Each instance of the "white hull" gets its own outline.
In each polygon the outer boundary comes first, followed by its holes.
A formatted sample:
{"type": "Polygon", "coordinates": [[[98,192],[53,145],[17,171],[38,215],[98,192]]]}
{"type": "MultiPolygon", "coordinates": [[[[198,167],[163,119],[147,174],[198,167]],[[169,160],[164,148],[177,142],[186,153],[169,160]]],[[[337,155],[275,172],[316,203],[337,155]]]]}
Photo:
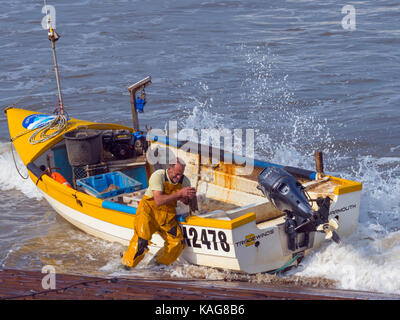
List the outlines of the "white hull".
{"type": "MultiPolygon", "coordinates": [[[[232,205],[233,209],[205,207],[201,214],[188,217],[185,222],[180,222],[187,246],[181,256],[190,263],[252,273],[270,271],[285,265],[297,254],[303,255],[317,247],[324,241],[325,233],[309,232],[306,240],[304,233],[295,234],[295,250],[289,250],[287,234],[284,229],[284,213],[276,209],[258,188],[258,177],[263,169],[274,164],[242,157],[238,163],[232,163],[233,156],[222,150],[185,141],[171,143],[166,137],[147,134],[147,138],[151,143],[145,155],[120,161],[108,158],[107,172],[122,171],[141,182],[143,189],[147,186],[150,175],[162,165],[149,161],[149,151],[153,156],[166,154],[167,148],[186,162],[185,174],[190,180],[192,185],[205,200],[214,200],[223,204],[232,205]],[[243,168],[239,163],[253,163],[252,172],[244,173],[243,168]],[[211,158],[202,156],[204,149],[211,158]]],[[[133,235],[133,227],[136,209],[132,208],[131,203],[97,198],[77,189],[70,188],[43,173],[41,167],[58,167],[61,174],[72,179],[73,170],[68,161],[66,146],[62,134],[39,144],[31,144],[23,122],[38,113],[32,111],[14,108],[6,108],[10,135],[13,139],[13,143],[28,171],[32,180],[42,192],[45,198],[56,211],[68,221],[83,231],[100,238],[128,245],[133,235]],[[46,156],[50,155],[52,163],[48,163],[46,156]]],[[[341,238],[355,231],[359,215],[361,183],[330,176],[317,180],[315,173],[305,169],[280,166],[298,179],[312,199],[330,197],[330,217],[337,218],[339,225],[338,233],[341,238]]],[[[68,127],[65,133],[82,127],[99,130],[133,130],[130,128],[115,124],[102,124],[70,118],[68,127]]],[[[156,233],[152,238],[153,250],[163,246],[163,239],[156,233]]],[[[317,210],[315,200],[310,206],[317,210]]]]}
{"type": "MultiPolygon", "coordinates": [[[[279,268],[292,258],[294,253],[287,249],[287,238],[283,230],[284,217],[257,224],[255,220],[233,229],[213,228],[186,224],[181,226],[188,235],[187,245],[182,254],[182,258],[193,264],[253,273],[263,272],[279,268]],[[212,241],[215,233],[216,237],[220,234],[222,239],[227,239],[223,244],[219,239],[212,241]],[[205,233],[210,243],[202,241],[201,238],[205,233]],[[193,235],[197,234],[197,241],[193,243],[193,235]],[[252,239],[248,241],[250,234],[252,239]]],[[[118,226],[92,217],[66,206],[42,192],[45,198],[54,209],[59,214],[73,225],[87,233],[108,241],[117,242],[127,246],[133,235],[133,229],[118,226]]],[[[352,192],[347,198],[343,196],[341,204],[334,203],[331,208],[335,217],[339,217],[340,225],[338,232],[341,237],[345,236],[353,232],[358,219],[358,203],[355,203],[360,192],[352,192]]],[[[325,241],[324,234],[315,232],[310,235],[313,239],[312,244],[306,252],[321,245],[325,241]]],[[[151,252],[154,252],[163,245],[163,239],[156,233],[151,240],[152,244],[151,252]]],[[[303,251],[303,248],[296,251],[303,251]]]]}

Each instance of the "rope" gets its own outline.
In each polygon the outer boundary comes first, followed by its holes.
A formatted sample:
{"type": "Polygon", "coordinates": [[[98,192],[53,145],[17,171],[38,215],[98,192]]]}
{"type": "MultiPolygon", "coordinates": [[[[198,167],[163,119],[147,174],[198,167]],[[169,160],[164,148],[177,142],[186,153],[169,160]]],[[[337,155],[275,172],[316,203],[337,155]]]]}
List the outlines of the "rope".
{"type": "Polygon", "coordinates": [[[46,125],[42,127],[36,129],[29,139],[29,142],[33,145],[47,141],[53,138],[61,133],[66,128],[67,124],[67,120],[66,116],[62,114],[58,114],[58,116],[53,120],[46,125]],[[50,130],[56,130],[52,133],[48,134],[49,129],[50,130]],[[35,138],[39,135],[39,139],[35,138]]]}
{"type": "Polygon", "coordinates": [[[40,143],[42,143],[53,138],[59,134],[66,129],[68,120],[66,116],[62,114],[58,114],[57,117],[46,125],[35,129],[29,129],[19,134],[10,140],[10,144],[12,157],[16,169],[21,178],[25,180],[29,178],[29,173],[25,178],[21,173],[17,166],[12,146],[14,141],[18,138],[24,135],[29,132],[34,132],[29,139],[30,144],[34,145],[40,143]],[[47,134],[48,130],[55,130],[53,133],[47,134]],[[35,138],[39,135],[39,139],[35,138]]]}
{"type": "Polygon", "coordinates": [[[17,166],[13,150],[12,145],[13,147],[13,143],[11,141],[10,146],[11,152],[15,167],[18,173],[21,177],[22,178],[25,180],[29,178],[29,174],[26,176],[28,177],[24,177],[20,172],[17,166]]]}
{"type": "Polygon", "coordinates": [[[87,284],[104,282],[109,281],[113,283],[118,282],[117,278],[112,278],[110,279],[101,279],[89,281],[83,281],[71,284],[71,285],[66,286],[59,288],[49,290],[45,290],[37,292],[33,292],[26,294],[16,295],[12,296],[8,296],[0,298],[0,300],[8,300],[24,298],[29,297],[33,297],[38,295],[52,293],[52,292],[65,291],[68,289],[76,287],[80,285],[82,285],[86,286],[87,284]]]}
{"type": "Polygon", "coordinates": [[[20,137],[28,133],[33,131],[33,133],[29,139],[29,142],[34,145],[35,144],[41,143],[53,138],[59,134],[66,129],[67,124],[68,120],[66,116],[59,114],[56,118],[47,124],[41,127],[27,130],[15,136],[15,137],[11,138],[11,142],[13,142],[20,137]],[[57,130],[50,134],[46,134],[50,130],[57,130]],[[37,135],[39,135],[39,139],[36,140],[37,135]]]}
{"type": "Polygon", "coordinates": [[[279,268],[269,272],[266,273],[271,274],[275,274],[285,269],[291,265],[292,263],[298,259],[300,255],[298,254],[296,254],[289,262],[279,268]]]}

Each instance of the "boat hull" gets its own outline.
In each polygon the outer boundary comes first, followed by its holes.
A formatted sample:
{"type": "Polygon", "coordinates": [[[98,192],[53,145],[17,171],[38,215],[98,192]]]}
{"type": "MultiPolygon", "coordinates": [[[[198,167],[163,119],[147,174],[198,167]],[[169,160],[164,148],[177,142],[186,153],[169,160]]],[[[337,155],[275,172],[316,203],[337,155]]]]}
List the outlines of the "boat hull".
{"type": "MultiPolygon", "coordinates": [[[[186,245],[181,257],[190,263],[200,265],[251,273],[263,272],[277,269],[291,261],[297,255],[302,256],[321,245],[325,240],[325,233],[311,232],[306,239],[304,234],[299,234],[296,239],[296,250],[289,250],[288,245],[289,240],[285,230],[285,214],[276,210],[257,188],[257,171],[270,164],[255,160],[256,170],[252,175],[244,176],[237,174],[241,166],[224,163],[223,159],[217,166],[202,162],[199,153],[180,149],[177,142],[171,145],[159,137],[151,139],[150,151],[156,148],[168,148],[177,156],[183,159],[187,164],[185,172],[199,193],[216,200],[237,205],[236,209],[223,211],[217,210],[195,216],[190,216],[180,222],[186,245]]],[[[62,137],[58,136],[42,145],[30,145],[28,136],[22,133],[26,130],[22,126],[23,120],[35,112],[8,108],[7,114],[11,137],[17,137],[13,143],[23,162],[27,167],[30,177],[56,212],[78,228],[89,234],[106,240],[128,245],[133,235],[133,227],[135,220],[135,210],[127,205],[115,204],[111,201],[106,201],[68,187],[54,180],[39,169],[40,165],[46,165],[46,153],[63,143],[62,137]]],[[[338,234],[342,238],[352,233],[356,227],[359,213],[361,184],[356,182],[329,176],[329,182],[309,192],[312,197],[327,196],[331,197],[330,218],[336,218],[339,222],[338,234]]],[[[99,124],[75,119],[71,119],[67,131],[82,126],[95,129],[127,129],[126,127],[113,124],[99,124]]],[[[151,249],[154,252],[163,246],[163,239],[157,234],[153,234],[151,249]]],[[[147,164],[142,166],[142,176],[148,177],[157,167],[147,164]]],[[[297,172],[307,172],[306,183],[313,182],[314,177],[308,177],[308,172],[298,168],[297,172]]]]}
{"type": "MultiPolygon", "coordinates": [[[[273,221],[256,224],[255,214],[249,213],[246,218],[236,222],[241,225],[236,226],[234,221],[217,222],[212,219],[195,220],[193,224],[186,222],[180,224],[185,236],[186,246],[181,256],[185,260],[192,264],[238,271],[252,274],[277,269],[292,259],[295,253],[300,252],[307,253],[321,245],[325,241],[323,233],[312,233],[311,244],[308,249],[302,248],[294,252],[287,248],[287,237],[284,231],[284,217],[273,221]]],[[[56,212],[76,227],[89,234],[105,240],[119,243],[127,246],[133,235],[133,227],[124,227],[89,216],[54,199],[42,191],[44,197],[56,212]]],[[[354,204],[357,195],[353,194],[346,200],[348,201],[332,207],[331,216],[338,218],[342,221],[341,228],[338,232],[341,237],[351,234],[355,229],[358,218],[358,213],[354,204]]],[[[163,239],[156,233],[151,240],[151,252],[155,253],[163,244],[163,239]]]]}

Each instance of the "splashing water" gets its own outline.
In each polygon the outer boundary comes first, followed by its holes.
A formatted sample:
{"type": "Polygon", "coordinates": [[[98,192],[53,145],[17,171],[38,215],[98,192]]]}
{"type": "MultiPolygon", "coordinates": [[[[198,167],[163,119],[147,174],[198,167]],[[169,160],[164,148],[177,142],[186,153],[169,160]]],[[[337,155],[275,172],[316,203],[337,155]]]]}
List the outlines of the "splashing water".
{"type": "MultiPolygon", "coordinates": [[[[281,114],[277,116],[289,123],[293,130],[285,130],[281,123],[273,126],[273,130],[283,131],[282,135],[278,136],[267,133],[262,134],[262,143],[258,143],[261,154],[272,155],[271,161],[281,163],[309,168],[313,167],[311,155],[304,152],[304,145],[311,149],[307,152],[315,150],[312,146],[319,146],[323,140],[324,153],[329,154],[332,171],[341,171],[340,175],[351,180],[359,181],[363,183],[359,224],[357,232],[343,241],[341,245],[330,243],[325,244],[322,249],[313,253],[302,262],[304,270],[290,273],[292,275],[310,277],[321,277],[337,281],[338,287],[346,289],[357,289],[400,293],[400,220],[400,200],[398,196],[400,189],[400,171],[399,158],[375,158],[371,156],[359,156],[349,169],[343,171],[338,168],[345,168],[349,164],[348,149],[355,145],[356,140],[346,148],[341,147],[335,143],[327,125],[329,121],[319,118],[311,113],[299,111],[300,104],[294,103],[295,96],[288,92],[287,75],[275,82],[270,76],[273,69],[273,63],[266,63],[271,54],[261,55],[257,53],[248,55],[249,62],[257,67],[252,69],[257,71],[256,83],[262,82],[253,87],[270,88],[274,84],[280,86],[281,90],[268,90],[273,93],[278,92],[279,97],[276,101],[276,108],[281,114]],[[306,139],[312,139],[318,137],[315,141],[307,143],[306,139]],[[265,76],[258,75],[265,70],[265,76]]],[[[257,96],[255,104],[260,106],[260,101],[265,98],[262,94],[257,96]]],[[[272,96],[267,94],[266,101],[272,96]]],[[[277,58],[272,55],[271,60],[277,58]]],[[[276,120],[275,114],[272,119],[276,120]]]]}
{"type": "Polygon", "coordinates": [[[304,270],[295,274],[299,276],[321,276],[338,281],[338,287],[345,289],[356,289],[396,293],[400,293],[400,204],[397,196],[400,190],[400,184],[398,159],[394,158],[390,160],[367,156],[358,158],[358,167],[352,168],[352,172],[345,173],[344,177],[351,178],[363,183],[359,223],[357,230],[354,234],[342,240],[342,244],[327,244],[320,250],[312,254],[304,260],[304,270]]]}
{"type": "MultiPolygon", "coordinates": [[[[330,172],[344,178],[361,182],[363,187],[358,228],[354,234],[342,240],[340,245],[330,242],[325,243],[322,247],[305,258],[299,268],[289,271],[286,276],[286,281],[298,281],[304,285],[325,282],[326,286],[334,284],[339,288],[394,293],[400,293],[400,200],[398,196],[400,189],[400,161],[399,157],[381,158],[364,155],[352,158],[348,155],[357,143],[357,139],[353,139],[346,144],[339,144],[330,132],[328,119],[321,119],[307,107],[320,103],[316,100],[309,104],[297,101],[295,95],[291,89],[289,76],[276,74],[278,58],[268,50],[263,54],[257,47],[254,51],[246,52],[245,57],[250,66],[248,76],[243,82],[244,91],[243,98],[252,102],[249,108],[249,126],[256,129],[256,158],[282,164],[312,169],[314,165],[312,155],[314,150],[320,150],[329,155],[330,172]],[[306,279],[315,279],[314,283],[306,279]]],[[[207,104],[198,103],[193,109],[192,113],[188,115],[186,125],[201,128],[210,123],[209,118],[215,124],[219,125],[220,116],[213,112],[213,105],[208,100],[207,104]]],[[[178,277],[185,277],[186,272],[195,277],[224,279],[235,278],[231,274],[215,273],[199,266],[183,270],[176,270],[172,273],[178,277]]],[[[248,276],[249,281],[269,282],[270,275],[248,276]]],[[[399,147],[393,147],[390,152],[395,152],[399,147]]],[[[243,45],[241,51],[249,51],[243,45]]]]}
{"type": "Polygon", "coordinates": [[[5,191],[16,189],[20,191],[29,198],[34,199],[40,200],[42,196],[30,178],[24,180],[20,175],[20,174],[24,177],[28,177],[28,173],[26,168],[22,162],[18,154],[9,142],[0,142],[0,167],[2,168],[0,176],[0,190],[5,191]],[[15,159],[15,164],[13,158],[13,154],[15,159]],[[20,173],[19,175],[18,170],[20,173]]]}
{"type": "Polygon", "coordinates": [[[193,129],[199,131],[203,129],[214,128],[221,128],[224,126],[223,121],[223,116],[213,111],[213,106],[214,100],[212,96],[209,96],[209,87],[205,83],[201,82],[194,86],[196,86],[200,95],[204,97],[204,99],[200,100],[202,98],[196,97],[191,97],[192,102],[180,107],[184,110],[185,116],[183,123],[183,129],[193,129]]]}

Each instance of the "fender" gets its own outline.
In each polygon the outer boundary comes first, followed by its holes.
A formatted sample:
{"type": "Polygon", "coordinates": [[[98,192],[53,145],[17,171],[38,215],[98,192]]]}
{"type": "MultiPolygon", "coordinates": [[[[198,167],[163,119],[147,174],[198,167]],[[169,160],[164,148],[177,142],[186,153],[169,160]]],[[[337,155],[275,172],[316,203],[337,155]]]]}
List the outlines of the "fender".
{"type": "Polygon", "coordinates": [[[58,182],[65,185],[70,188],[72,188],[72,187],[68,182],[61,174],[57,172],[53,172],[51,175],[52,178],[58,182]]]}

